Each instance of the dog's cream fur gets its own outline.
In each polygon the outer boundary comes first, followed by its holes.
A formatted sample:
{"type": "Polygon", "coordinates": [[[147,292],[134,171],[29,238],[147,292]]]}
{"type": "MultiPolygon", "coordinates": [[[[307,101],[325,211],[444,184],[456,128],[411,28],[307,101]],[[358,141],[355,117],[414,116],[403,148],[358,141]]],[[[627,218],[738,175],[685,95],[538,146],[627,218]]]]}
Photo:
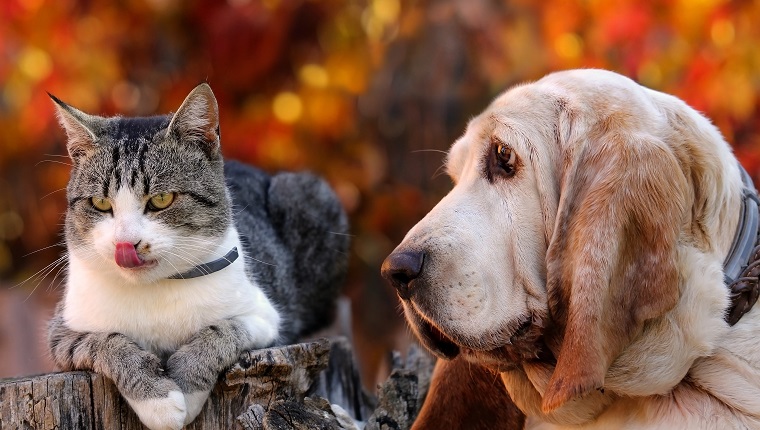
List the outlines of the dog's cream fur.
{"type": "Polygon", "coordinates": [[[410,284],[413,295],[402,303],[408,319],[425,344],[442,355],[425,324],[433,327],[472,361],[498,370],[515,404],[528,416],[526,428],[586,428],[709,429],[760,428],[760,311],[757,305],[732,328],[723,319],[729,301],[721,267],[737,228],[742,186],[738,165],[729,146],[710,122],[677,98],[645,88],[620,75],[600,70],[578,70],[557,73],[505,92],[469,124],[466,133],[451,147],[446,166],[456,186],[410,233],[394,252],[421,251],[425,256],[422,274],[410,284]],[[520,342],[519,326],[528,319],[557,361],[532,360],[512,351],[520,342]],[[503,175],[493,158],[497,145],[507,145],[518,156],[514,176],[503,175]]]}

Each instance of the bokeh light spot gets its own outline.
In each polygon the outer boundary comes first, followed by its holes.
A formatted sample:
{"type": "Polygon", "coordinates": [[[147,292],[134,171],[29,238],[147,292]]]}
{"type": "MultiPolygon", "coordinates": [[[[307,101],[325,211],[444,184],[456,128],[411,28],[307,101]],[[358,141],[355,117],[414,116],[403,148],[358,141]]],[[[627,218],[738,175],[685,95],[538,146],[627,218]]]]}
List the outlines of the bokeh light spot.
{"type": "Polygon", "coordinates": [[[333,184],[333,187],[344,208],[350,213],[356,210],[361,200],[361,193],[357,186],[351,182],[346,180],[342,180],[333,184]]]}
{"type": "Polygon", "coordinates": [[[735,33],[735,29],[733,23],[725,19],[721,19],[712,24],[710,32],[711,38],[714,44],[719,47],[725,47],[729,45],[734,41],[735,33]]]}
{"type": "Polygon", "coordinates": [[[308,85],[319,88],[325,88],[329,83],[329,76],[324,67],[314,64],[307,64],[300,68],[299,75],[301,81],[308,85]]]}
{"type": "Polygon", "coordinates": [[[281,92],[275,96],[272,106],[275,117],[282,122],[287,123],[292,123],[298,120],[301,116],[303,108],[302,102],[299,96],[291,92],[281,92]]]}
{"type": "Polygon", "coordinates": [[[76,27],[76,33],[77,37],[81,43],[90,43],[94,44],[99,42],[102,38],[104,27],[100,19],[94,16],[86,16],[77,22],[76,27]]]}
{"type": "Polygon", "coordinates": [[[21,54],[18,63],[19,70],[30,79],[34,81],[38,81],[47,77],[52,71],[52,61],[49,55],[43,50],[33,47],[27,47],[21,54]]]}
{"type": "Polygon", "coordinates": [[[577,58],[581,55],[583,47],[583,42],[577,34],[573,33],[564,33],[555,39],[554,44],[554,49],[559,56],[566,59],[573,59],[577,58]]]}
{"type": "Polygon", "coordinates": [[[381,40],[386,34],[386,29],[391,28],[398,20],[400,12],[400,4],[399,0],[373,0],[366,8],[362,14],[361,19],[364,30],[370,40],[377,41],[381,40]]]}
{"type": "Polygon", "coordinates": [[[384,27],[384,23],[380,20],[373,14],[368,9],[362,16],[362,24],[364,28],[366,34],[369,39],[374,41],[378,41],[382,38],[384,27]]]}
{"type": "Polygon", "coordinates": [[[13,211],[9,212],[0,213],[0,239],[5,240],[14,240],[22,235],[24,228],[24,224],[23,220],[19,214],[13,211]]]}
{"type": "Polygon", "coordinates": [[[638,68],[637,73],[637,77],[640,83],[648,87],[653,88],[658,88],[662,81],[662,72],[660,67],[657,63],[653,62],[645,62],[638,68]]]}
{"type": "Polygon", "coordinates": [[[136,86],[126,81],[122,81],[114,86],[111,96],[114,103],[119,110],[129,112],[134,111],[140,101],[140,89],[136,86]]]}
{"type": "Polygon", "coordinates": [[[36,12],[42,5],[44,1],[45,0],[20,0],[18,3],[28,11],[31,12],[36,12]]]}
{"type": "Polygon", "coordinates": [[[372,13],[378,20],[386,24],[392,23],[396,21],[399,15],[400,9],[400,4],[399,0],[373,0],[372,5],[372,13]]]}

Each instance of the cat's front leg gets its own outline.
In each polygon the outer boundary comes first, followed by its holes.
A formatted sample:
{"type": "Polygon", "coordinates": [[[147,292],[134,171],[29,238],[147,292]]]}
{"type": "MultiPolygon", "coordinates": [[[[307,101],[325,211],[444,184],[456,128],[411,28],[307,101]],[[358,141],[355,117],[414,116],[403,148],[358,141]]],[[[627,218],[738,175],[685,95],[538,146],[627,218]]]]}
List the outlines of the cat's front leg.
{"type": "Polygon", "coordinates": [[[259,317],[238,317],[220,321],[201,330],[170,357],[167,363],[168,376],[177,383],[184,394],[187,407],[187,417],[185,423],[189,423],[199,414],[220,374],[236,362],[242,352],[248,349],[269,346],[273,343],[277,335],[277,321],[266,320],[259,317]]]}
{"type": "Polygon", "coordinates": [[[141,348],[133,341],[119,333],[79,332],[69,329],[64,320],[60,305],[49,326],[49,346],[52,357],[60,370],[92,370],[105,376],[112,380],[121,394],[136,413],[142,423],[152,430],[178,430],[183,426],[187,415],[187,409],[184,396],[176,383],[164,375],[159,358],[154,354],[141,348]]]}

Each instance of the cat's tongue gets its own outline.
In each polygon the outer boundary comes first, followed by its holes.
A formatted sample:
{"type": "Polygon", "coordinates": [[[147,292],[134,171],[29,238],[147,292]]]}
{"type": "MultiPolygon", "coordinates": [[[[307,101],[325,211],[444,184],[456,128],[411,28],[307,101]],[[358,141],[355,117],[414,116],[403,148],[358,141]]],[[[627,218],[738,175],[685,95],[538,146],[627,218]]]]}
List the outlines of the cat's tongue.
{"type": "Polygon", "coordinates": [[[127,268],[131,268],[138,267],[144,264],[144,261],[140,259],[133,244],[128,242],[121,242],[116,244],[115,253],[114,257],[116,262],[120,267],[127,268]]]}

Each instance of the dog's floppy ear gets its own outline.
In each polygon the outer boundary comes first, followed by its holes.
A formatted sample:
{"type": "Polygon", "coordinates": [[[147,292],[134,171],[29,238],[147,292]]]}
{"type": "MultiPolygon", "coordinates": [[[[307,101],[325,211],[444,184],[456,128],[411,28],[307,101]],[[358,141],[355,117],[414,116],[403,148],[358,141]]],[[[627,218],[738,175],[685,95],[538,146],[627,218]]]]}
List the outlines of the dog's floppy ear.
{"type": "Polygon", "coordinates": [[[642,329],[645,321],[662,315],[675,306],[679,296],[676,247],[685,209],[687,182],[675,156],[662,141],[641,131],[633,133],[606,124],[601,131],[589,133],[566,151],[560,187],[560,201],[554,230],[547,255],[547,286],[551,316],[556,325],[557,365],[543,396],[542,409],[548,414],[569,400],[603,388],[605,374],[611,363],[642,329]]]}

